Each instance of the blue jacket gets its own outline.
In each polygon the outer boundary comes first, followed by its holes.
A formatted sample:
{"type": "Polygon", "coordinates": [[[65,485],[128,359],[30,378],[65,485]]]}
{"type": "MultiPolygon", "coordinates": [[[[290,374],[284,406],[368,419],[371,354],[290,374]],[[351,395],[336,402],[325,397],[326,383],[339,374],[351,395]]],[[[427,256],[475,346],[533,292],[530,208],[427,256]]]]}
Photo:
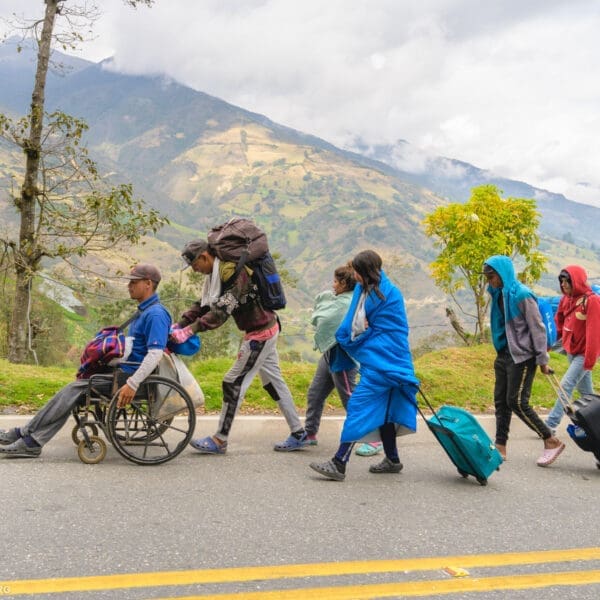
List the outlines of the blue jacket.
{"type": "Polygon", "coordinates": [[[518,364],[535,357],[537,366],[548,364],[549,358],[547,351],[546,332],[534,293],[526,286],[517,280],[514,269],[514,265],[509,257],[501,255],[494,255],[484,262],[494,269],[502,279],[502,288],[487,287],[491,297],[491,308],[490,321],[493,345],[498,352],[507,348],[514,362],[518,364]],[[499,298],[503,299],[504,312],[500,310],[499,298]]]}
{"type": "MultiPolygon", "coordinates": [[[[127,361],[141,363],[149,350],[154,349],[164,350],[167,344],[171,323],[171,318],[166,308],[160,302],[156,293],[138,305],[140,313],[130,324],[128,330],[128,335],[133,337],[133,346],[127,361]]],[[[121,369],[127,373],[132,373],[137,369],[137,365],[122,365],[121,369]]]]}

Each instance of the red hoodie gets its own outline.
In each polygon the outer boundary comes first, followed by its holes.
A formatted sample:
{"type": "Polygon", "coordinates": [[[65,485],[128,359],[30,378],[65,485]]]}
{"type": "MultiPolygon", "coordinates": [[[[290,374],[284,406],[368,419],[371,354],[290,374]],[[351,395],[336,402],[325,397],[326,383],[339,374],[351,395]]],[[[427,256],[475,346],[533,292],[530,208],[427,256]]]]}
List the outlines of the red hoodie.
{"type": "Polygon", "coordinates": [[[562,270],[569,272],[572,288],[572,295],[562,295],[555,318],[557,326],[558,337],[562,339],[563,346],[567,353],[573,355],[584,355],[584,370],[592,370],[600,353],[600,296],[596,295],[587,283],[587,273],[582,267],[575,265],[569,265],[562,270]]]}

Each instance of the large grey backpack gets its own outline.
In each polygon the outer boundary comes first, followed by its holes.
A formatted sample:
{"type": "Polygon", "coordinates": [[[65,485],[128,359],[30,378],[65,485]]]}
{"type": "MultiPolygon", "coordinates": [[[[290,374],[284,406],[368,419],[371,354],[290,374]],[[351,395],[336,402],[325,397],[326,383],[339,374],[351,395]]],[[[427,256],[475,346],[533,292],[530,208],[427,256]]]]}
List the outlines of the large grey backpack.
{"type": "Polygon", "coordinates": [[[238,262],[243,253],[247,252],[246,262],[256,260],[269,251],[266,234],[252,221],[246,218],[234,217],[225,223],[212,228],[207,237],[207,241],[220,260],[238,262]]]}
{"type": "Polygon", "coordinates": [[[279,310],[286,307],[286,299],[281,280],[274,261],[269,251],[266,234],[252,221],[248,219],[235,217],[223,224],[211,229],[207,236],[207,241],[220,260],[233,262],[237,264],[234,274],[227,281],[223,282],[222,292],[232,286],[235,280],[246,264],[252,269],[252,280],[257,290],[261,303],[266,310],[279,310]]]}

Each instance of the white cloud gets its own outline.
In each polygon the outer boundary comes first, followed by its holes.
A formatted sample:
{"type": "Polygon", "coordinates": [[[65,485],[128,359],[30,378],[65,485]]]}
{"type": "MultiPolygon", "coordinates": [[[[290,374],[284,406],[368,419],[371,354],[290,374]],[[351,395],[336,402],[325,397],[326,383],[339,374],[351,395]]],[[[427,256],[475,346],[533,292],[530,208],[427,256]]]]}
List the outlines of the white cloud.
{"type": "Polygon", "coordinates": [[[442,158],[434,163],[435,165],[435,170],[443,175],[444,177],[452,179],[461,179],[468,174],[467,167],[460,163],[454,162],[451,160],[442,158]]]}
{"type": "Polygon", "coordinates": [[[429,164],[429,157],[419,149],[407,144],[399,144],[394,146],[391,155],[394,167],[400,170],[411,173],[420,174],[426,172],[429,164]]]}
{"type": "MultiPolygon", "coordinates": [[[[181,82],[288,125],[339,144],[359,137],[372,145],[393,143],[402,137],[417,149],[405,159],[417,170],[427,156],[439,155],[462,160],[506,177],[518,179],[582,201],[600,203],[599,138],[600,79],[595,76],[600,66],[600,8],[597,2],[581,0],[508,0],[484,3],[479,0],[352,0],[304,0],[202,0],[157,0],[153,8],[127,9],[120,0],[103,0],[104,17],[97,24],[98,41],[85,49],[84,55],[96,61],[114,53],[116,67],[128,73],[165,73],[181,82]]],[[[1,14],[23,9],[23,0],[4,0],[1,14]]],[[[27,10],[43,11],[43,1],[27,1],[27,10]]]]}

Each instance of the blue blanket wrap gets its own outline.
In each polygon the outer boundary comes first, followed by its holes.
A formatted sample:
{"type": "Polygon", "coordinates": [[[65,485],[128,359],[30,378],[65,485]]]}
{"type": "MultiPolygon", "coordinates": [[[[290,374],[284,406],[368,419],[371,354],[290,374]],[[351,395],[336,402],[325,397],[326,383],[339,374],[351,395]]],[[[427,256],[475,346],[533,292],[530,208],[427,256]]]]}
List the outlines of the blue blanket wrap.
{"type": "Polygon", "coordinates": [[[382,271],[379,288],[385,297],[382,301],[372,290],[364,303],[368,328],[352,341],[352,322],[363,288],[361,284],[356,285],[351,303],[347,313],[336,333],[336,338],[344,350],[360,364],[360,380],[347,405],[347,414],[341,436],[341,442],[353,442],[363,439],[378,439],[379,427],[390,422],[395,423],[398,435],[416,432],[416,393],[419,382],[415,375],[408,339],[409,331],[403,296],[382,271]]]}

